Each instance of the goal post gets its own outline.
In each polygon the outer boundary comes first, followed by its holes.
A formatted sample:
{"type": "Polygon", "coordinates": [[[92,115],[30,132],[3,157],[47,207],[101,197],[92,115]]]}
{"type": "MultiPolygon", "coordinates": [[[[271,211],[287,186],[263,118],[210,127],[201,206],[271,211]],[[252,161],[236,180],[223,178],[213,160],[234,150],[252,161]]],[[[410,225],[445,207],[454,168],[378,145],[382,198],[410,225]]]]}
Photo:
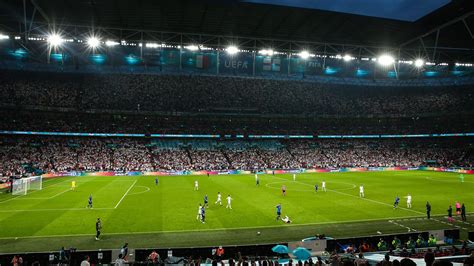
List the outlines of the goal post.
{"type": "Polygon", "coordinates": [[[14,180],[12,186],[12,195],[25,195],[31,190],[41,190],[42,188],[42,177],[40,176],[32,176],[34,177],[29,177],[25,178],[17,179],[14,180]]]}

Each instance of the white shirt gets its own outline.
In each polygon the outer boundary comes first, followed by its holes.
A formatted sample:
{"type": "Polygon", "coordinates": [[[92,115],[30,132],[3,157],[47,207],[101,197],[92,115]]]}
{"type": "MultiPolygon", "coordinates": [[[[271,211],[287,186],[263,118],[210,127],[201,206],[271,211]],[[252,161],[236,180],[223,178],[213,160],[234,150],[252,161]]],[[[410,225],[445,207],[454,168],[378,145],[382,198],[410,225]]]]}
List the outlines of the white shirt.
{"type": "Polygon", "coordinates": [[[408,195],[407,198],[407,202],[410,203],[412,199],[411,195],[408,195]]]}
{"type": "Polygon", "coordinates": [[[116,259],[115,264],[115,266],[120,266],[125,265],[126,261],[123,259],[118,259],[120,258],[116,259]]]}
{"type": "Polygon", "coordinates": [[[258,180],[258,176],[259,175],[255,174],[255,179],[258,180]]]}
{"type": "Polygon", "coordinates": [[[201,214],[202,212],[202,206],[199,206],[198,209],[198,214],[201,214]]]}
{"type": "Polygon", "coordinates": [[[325,187],[325,182],[323,180],[322,184],[322,187],[325,187]]]}
{"type": "Polygon", "coordinates": [[[229,195],[227,198],[227,202],[230,204],[232,199],[229,195]]]}
{"type": "Polygon", "coordinates": [[[362,186],[360,186],[360,192],[364,192],[364,187],[362,186]]]}
{"type": "Polygon", "coordinates": [[[83,266],[90,266],[90,263],[88,261],[84,260],[85,261],[82,261],[80,265],[83,266]]]}
{"type": "Polygon", "coordinates": [[[198,181],[195,181],[195,187],[199,186],[198,185],[198,181]]]}
{"type": "Polygon", "coordinates": [[[221,200],[221,194],[218,194],[217,197],[218,200],[221,200]]]}

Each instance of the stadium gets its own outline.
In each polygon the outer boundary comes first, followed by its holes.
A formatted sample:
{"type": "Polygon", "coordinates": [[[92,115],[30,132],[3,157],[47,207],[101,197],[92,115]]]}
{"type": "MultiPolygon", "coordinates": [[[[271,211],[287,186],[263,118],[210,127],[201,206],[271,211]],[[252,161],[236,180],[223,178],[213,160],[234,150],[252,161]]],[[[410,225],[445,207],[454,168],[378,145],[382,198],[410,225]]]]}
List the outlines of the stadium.
{"type": "Polygon", "coordinates": [[[0,265],[374,265],[474,265],[474,2],[467,0],[399,1],[352,0],[348,1],[227,0],[157,1],[89,0],[85,1],[5,0],[0,2],[0,265]]]}

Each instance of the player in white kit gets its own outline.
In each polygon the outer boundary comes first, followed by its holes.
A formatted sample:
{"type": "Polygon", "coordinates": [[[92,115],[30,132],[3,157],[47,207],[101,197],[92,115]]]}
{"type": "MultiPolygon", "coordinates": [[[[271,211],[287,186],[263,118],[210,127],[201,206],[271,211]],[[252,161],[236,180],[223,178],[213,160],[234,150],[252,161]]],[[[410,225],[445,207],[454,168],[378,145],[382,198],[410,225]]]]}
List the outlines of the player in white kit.
{"type": "Polygon", "coordinates": [[[203,205],[199,204],[197,217],[195,218],[199,221],[201,221],[202,210],[202,206],[203,205]]]}
{"type": "Polygon", "coordinates": [[[230,195],[227,195],[229,196],[225,199],[227,199],[227,203],[226,208],[232,209],[231,203],[232,199],[230,195]]]}
{"type": "Polygon", "coordinates": [[[219,204],[218,203],[222,206],[222,203],[221,194],[219,191],[217,195],[217,199],[215,203],[215,204],[219,204]]]}
{"type": "Polygon", "coordinates": [[[412,199],[412,197],[409,193],[406,197],[407,199],[407,208],[411,208],[412,207],[411,203],[412,199]]]}
{"type": "Polygon", "coordinates": [[[197,180],[195,180],[194,185],[194,189],[195,191],[199,190],[199,185],[197,180]]]}
{"type": "Polygon", "coordinates": [[[326,183],[323,179],[322,184],[322,191],[326,192],[326,183]]]}
{"type": "Polygon", "coordinates": [[[359,190],[359,196],[363,198],[365,197],[364,190],[364,186],[362,185],[360,185],[359,190]]]}

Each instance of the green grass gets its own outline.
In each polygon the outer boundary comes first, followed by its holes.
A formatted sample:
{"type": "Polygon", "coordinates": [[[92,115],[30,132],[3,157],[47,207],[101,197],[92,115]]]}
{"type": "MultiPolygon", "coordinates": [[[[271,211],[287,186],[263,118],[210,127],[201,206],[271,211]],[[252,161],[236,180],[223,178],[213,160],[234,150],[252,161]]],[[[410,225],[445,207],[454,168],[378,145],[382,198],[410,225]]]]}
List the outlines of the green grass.
{"type": "MultiPolygon", "coordinates": [[[[397,219],[399,224],[418,230],[449,228],[442,217],[430,221],[416,218],[425,216],[425,203],[430,200],[433,216],[444,216],[449,205],[457,200],[465,203],[468,209],[474,205],[474,176],[465,175],[465,182],[461,184],[457,174],[421,171],[401,171],[397,172],[364,172],[300,174],[295,182],[290,175],[260,175],[260,187],[255,186],[254,175],[186,176],[160,176],[160,184],[155,186],[153,176],[67,177],[47,180],[43,182],[44,189],[24,196],[14,196],[4,193],[0,194],[0,252],[57,250],[61,246],[74,246],[81,249],[116,248],[125,242],[130,242],[132,247],[166,247],[263,243],[292,241],[319,233],[338,237],[374,234],[378,231],[384,233],[407,232],[406,228],[387,221],[397,219]],[[207,210],[205,225],[196,221],[197,207],[206,193],[209,197],[210,206],[207,210]],[[223,194],[224,206],[226,196],[230,193],[233,199],[231,210],[213,204],[219,191],[223,194]],[[275,220],[275,206],[279,203],[283,204],[282,212],[294,221],[289,225],[275,220]],[[99,217],[103,220],[102,241],[94,241],[95,221],[99,217]],[[314,184],[327,181],[328,192],[314,192],[314,184]],[[407,210],[404,197],[409,193],[413,196],[413,208],[407,210]],[[396,195],[402,198],[400,208],[394,210],[391,206],[396,195]],[[89,193],[94,197],[94,209],[86,209],[89,193]],[[358,195],[360,183],[364,185],[366,197],[362,200],[358,195]],[[281,195],[280,188],[284,183],[287,188],[287,197],[281,195]],[[70,191],[71,180],[77,181],[77,191],[70,191]],[[194,180],[199,180],[199,191],[193,191],[194,180]]],[[[458,224],[463,232],[472,231],[474,224],[458,224]]]]}

